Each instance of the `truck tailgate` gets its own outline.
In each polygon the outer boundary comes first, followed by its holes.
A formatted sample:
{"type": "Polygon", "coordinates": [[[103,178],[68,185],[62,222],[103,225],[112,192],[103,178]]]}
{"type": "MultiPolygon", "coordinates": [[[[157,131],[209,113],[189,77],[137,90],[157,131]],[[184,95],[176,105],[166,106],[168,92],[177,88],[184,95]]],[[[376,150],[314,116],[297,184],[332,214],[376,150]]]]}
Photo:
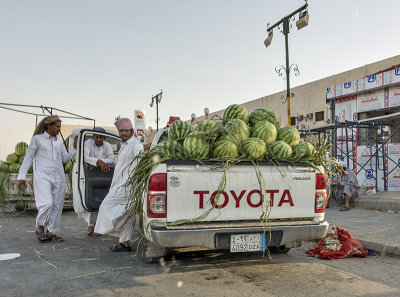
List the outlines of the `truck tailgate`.
{"type": "MultiPolygon", "coordinates": [[[[211,170],[207,165],[178,165],[168,166],[167,175],[167,222],[173,222],[178,220],[215,221],[259,220],[262,213],[266,208],[266,201],[262,202],[260,182],[254,165],[238,165],[230,168],[226,176],[226,186],[218,199],[214,197],[223,178],[223,169],[211,170]],[[209,214],[204,216],[212,207],[212,203],[217,205],[209,214]]],[[[291,219],[310,218],[314,217],[315,205],[315,172],[312,168],[305,166],[281,166],[277,167],[264,165],[260,165],[259,168],[265,181],[266,197],[270,207],[269,219],[291,219]]]]}

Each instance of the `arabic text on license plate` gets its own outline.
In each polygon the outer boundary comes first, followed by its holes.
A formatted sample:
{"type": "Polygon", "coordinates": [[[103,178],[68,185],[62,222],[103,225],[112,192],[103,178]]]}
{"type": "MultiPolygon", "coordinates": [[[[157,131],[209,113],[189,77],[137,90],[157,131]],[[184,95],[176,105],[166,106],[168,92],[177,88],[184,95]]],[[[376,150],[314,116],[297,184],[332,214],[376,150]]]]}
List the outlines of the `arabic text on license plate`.
{"type": "Polygon", "coordinates": [[[230,247],[230,251],[233,252],[245,252],[260,251],[265,249],[264,244],[265,246],[264,234],[232,234],[231,236],[230,247]]]}

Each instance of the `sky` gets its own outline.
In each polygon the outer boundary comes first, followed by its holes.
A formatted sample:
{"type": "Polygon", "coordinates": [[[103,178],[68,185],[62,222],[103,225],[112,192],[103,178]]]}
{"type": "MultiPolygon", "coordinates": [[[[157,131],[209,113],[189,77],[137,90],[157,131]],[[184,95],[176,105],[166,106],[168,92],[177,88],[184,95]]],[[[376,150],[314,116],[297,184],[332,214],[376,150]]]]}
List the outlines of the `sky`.
{"type": "MultiPolygon", "coordinates": [[[[204,0],[200,1],[190,0],[71,0],[67,1],[41,0],[0,0],[0,103],[48,106],[96,119],[97,126],[112,126],[117,116],[133,118],[135,109],[145,110],[146,126],[156,127],[156,105],[150,107],[151,97],[163,90],[163,97],[158,106],[161,128],[172,114],[186,121],[192,113],[203,115],[205,106],[213,113],[235,103],[239,104],[285,90],[285,81],[275,73],[275,66],[285,63],[285,36],[275,29],[271,45],[266,49],[263,43],[267,35],[267,23],[273,24],[306,3],[301,0],[204,0]]],[[[309,0],[309,25],[298,31],[293,20],[289,38],[289,50],[290,62],[299,65],[300,75],[291,78],[291,87],[300,85],[394,56],[399,54],[400,40],[397,36],[400,1],[394,0],[371,1],[367,0],[341,1],[309,0]]],[[[13,152],[16,142],[25,141],[29,144],[37,117],[0,108],[0,161],[13,152]]],[[[91,125],[90,121],[63,119],[64,124],[91,125]]],[[[37,113],[37,109],[24,110],[37,113]]]]}

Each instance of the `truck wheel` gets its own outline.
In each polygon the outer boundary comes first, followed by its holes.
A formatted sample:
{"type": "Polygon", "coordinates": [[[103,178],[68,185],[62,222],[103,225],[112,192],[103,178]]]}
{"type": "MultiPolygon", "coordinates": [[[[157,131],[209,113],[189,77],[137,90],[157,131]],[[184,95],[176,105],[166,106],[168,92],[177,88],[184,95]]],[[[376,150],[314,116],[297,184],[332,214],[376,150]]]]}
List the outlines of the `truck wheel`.
{"type": "Polygon", "coordinates": [[[284,254],[289,252],[291,248],[286,248],[285,244],[280,246],[275,246],[270,249],[270,251],[278,254],[284,254]]]}
{"type": "Polygon", "coordinates": [[[166,249],[162,247],[156,245],[146,240],[143,240],[142,245],[142,249],[141,247],[143,261],[146,263],[155,263],[159,262],[160,258],[166,255],[166,249]]]}

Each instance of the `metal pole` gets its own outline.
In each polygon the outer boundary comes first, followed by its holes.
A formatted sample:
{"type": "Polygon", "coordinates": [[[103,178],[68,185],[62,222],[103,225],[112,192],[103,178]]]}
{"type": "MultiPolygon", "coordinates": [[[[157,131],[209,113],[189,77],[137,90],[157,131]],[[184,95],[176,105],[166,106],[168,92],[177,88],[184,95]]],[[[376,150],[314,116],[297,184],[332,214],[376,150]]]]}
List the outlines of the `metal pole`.
{"type": "Polygon", "coordinates": [[[158,95],[156,98],[156,116],[157,128],[157,132],[159,129],[159,123],[158,108],[158,95]]]}
{"type": "Polygon", "coordinates": [[[289,25],[289,21],[288,17],[285,17],[283,21],[283,30],[285,37],[285,42],[286,62],[286,71],[287,91],[287,108],[288,122],[288,126],[291,126],[291,121],[290,102],[291,97],[290,86],[290,76],[289,57],[288,41],[289,25]]]}

